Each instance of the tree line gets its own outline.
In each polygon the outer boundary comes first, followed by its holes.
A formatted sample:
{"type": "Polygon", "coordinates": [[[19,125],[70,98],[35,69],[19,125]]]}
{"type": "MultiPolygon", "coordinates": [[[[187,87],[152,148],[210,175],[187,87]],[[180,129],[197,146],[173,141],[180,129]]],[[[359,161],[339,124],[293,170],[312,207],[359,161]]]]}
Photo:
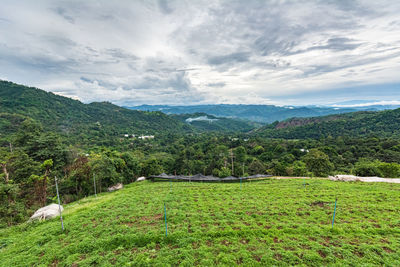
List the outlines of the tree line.
{"type": "MultiPolygon", "coordinates": [[[[28,118],[22,121],[15,133],[0,138],[0,182],[0,223],[2,227],[22,222],[38,208],[55,200],[54,176],[59,178],[63,204],[93,194],[94,177],[99,191],[104,191],[110,186],[120,182],[125,184],[135,181],[138,176],[156,175],[162,173],[191,175],[199,173],[224,177],[231,175],[244,176],[255,174],[268,174],[286,176],[309,176],[320,177],[338,173],[346,173],[364,176],[400,177],[400,144],[397,139],[368,137],[331,137],[320,139],[291,140],[250,137],[244,134],[228,135],[215,133],[195,134],[161,134],[153,140],[142,141],[125,138],[114,137],[113,145],[104,146],[100,143],[72,143],[64,136],[52,131],[44,131],[40,123],[28,118]]],[[[90,134],[84,140],[91,140],[90,134]]]]}

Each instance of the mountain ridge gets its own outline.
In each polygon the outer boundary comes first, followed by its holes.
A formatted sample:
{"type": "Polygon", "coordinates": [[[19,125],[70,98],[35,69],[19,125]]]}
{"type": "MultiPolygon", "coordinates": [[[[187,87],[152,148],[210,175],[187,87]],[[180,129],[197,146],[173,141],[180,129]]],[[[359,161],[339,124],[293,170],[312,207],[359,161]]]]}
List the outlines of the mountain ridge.
{"type": "Polygon", "coordinates": [[[381,108],[376,106],[366,107],[344,107],[322,106],[290,106],[261,105],[231,104],[210,104],[208,105],[190,105],[186,106],[152,105],[146,105],[127,107],[126,108],[137,110],[154,111],[160,111],[166,114],[181,114],[204,113],[220,117],[236,118],[248,120],[261,123],[272,123],[276,121],[281,121],[295,117],[313,117],[354,112],[358,111],[371,109],[372,110],[389,109],[389,105],[381,108]]]}
{"type": "Polygon", "coordinates": [[[343,114],[330,115],[321,117],[305,118],[292,118],[281,122],[277,122],[260,128],[253,132],[263,137],[273,138],[296,139],[319,138],[345,136],[358,137],[365,136],[394,137],[400,137],[400,108],[392,110],[376,111],[361,111],[343,114]]]}

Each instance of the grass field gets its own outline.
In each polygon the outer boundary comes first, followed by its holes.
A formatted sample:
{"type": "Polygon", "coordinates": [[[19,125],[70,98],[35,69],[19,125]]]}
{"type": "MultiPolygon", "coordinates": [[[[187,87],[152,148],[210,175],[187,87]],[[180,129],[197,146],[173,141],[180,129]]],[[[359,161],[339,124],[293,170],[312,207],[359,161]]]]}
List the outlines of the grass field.
{"type": "Polygon", "coordinates": [[[134,183],[117,192],[99,194],[65,206],[64,221],[66,231],[61,233],[59,219],[22,225],[0,230],[0,266],[50,265],[57,266],[117,265],[152,266],[181,265],[185,266],[198,265],[241,265],[245,266],[274,265],[375,265],[400,266],[400,185],[381,183],[337,182],[320,179],[301,180],[297,179],[283,180],[267,179],[262,181],[247,183],[212,183],[150,182],[134,183]],[[332,230],[332,216],[336,197],[338,198],[335,222],[332,230]],[[168,237],[165,236],[164,203],[167,211],[168,237]]]}

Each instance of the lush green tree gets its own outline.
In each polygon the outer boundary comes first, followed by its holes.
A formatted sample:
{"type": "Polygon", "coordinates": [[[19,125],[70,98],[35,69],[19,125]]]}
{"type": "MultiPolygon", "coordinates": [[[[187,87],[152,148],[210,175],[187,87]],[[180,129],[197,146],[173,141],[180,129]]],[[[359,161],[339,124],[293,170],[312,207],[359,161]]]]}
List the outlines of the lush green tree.
{"type": "Polygon", "coordinates": [[[329,176],[327,175],[332,171],[334,167],[332,163],[330,161],[328,155],[327,155],[323,152],[317,149],[311,149],[308,154],[303,157],[303,161],[304,161],[309,171],[314,172],[312,173],[316,176],[323,177],[329,176]]]}
{"type": "Polygon", "coordinates": [[[264,174],[266,172],[266,168],[264,164],[259,160],[255,158],[254,158],[250,164],[248,168],[249,173],[252,175],[257,174],[264,174]]]}
{"type": "MultiPolygon", "coordinates": [[[[275,159],[273,160],[272,160],[270,164],[270,168],[269,171],[270,171],[272,175],[281,176],[283,176],[288,175],[287,170],[287,165],[283,162],[275,159]]],[[[289,170],[289,172],[293,173],[294,172],[289,170]]]]}
{"type": "Polygon", "coordinates": [[[252,154],[255,155],[259,155],[263,153],[264,152],[264,148],[260,145],[255,146],[252,150],[252,154]]]}
{"type": "Polygon", "coordinates": [[[222,167],[218,172],[218,177],[223,178],[230,176],[231,176],[231,171],[230,169],[226,167],[222,167]]]}
{"type": "Polygon", "coordinates": [[[142,175],[147,177],[153,175],[158,175],[164,172],[164,171],[157,158],[152,157],[143,162],[141,169],[142,171],[142,175]]]}
{"type": "Polygon", "coordinates": [[[90,165],[92,172],[96,177],[96,183],[98,184],[97,188],[100,193],[103,189],[115,184],[121,182],[121,176],[117,172],[114,163],[111,158],[104,154],[91,154],[90,157],[90,165]]]}
{"type": "Polygon", "coordinates": [[[381,172],[383,175],[383,177],[390,178],[400,178],[400,164],[396,163],[389,163],[381,162],[378,167],[381,172]]]}
{"type": "Polygon", "coordinates": [[[293,164],[293,175],[299,177],[307,176],[307,168],[306,164],[302,161],[295,161],[293,164]]]}
{"type": "Polygon", "coordinates": [[[130,152],[125,152],[121,154],[122,161],[123,159],[125,163],[125,167],[122,172],[123,180],[124,183],[128,183],[134,181],[140,175],[141,171],[140,161],[138,157],[132,153],[130,152]]]}
{"type": "MultiPolygon", "coordinates": [[[[16,223],[22,222],[25,218],[26,214],[25,208],[23,202],[18,198],[19,194],[19,188],[17,184],[11,183],[5,183],[4,181],[0,181],[0,228],[6,226],[10,226],[16,223]]],[[[0,179],[2,178],[0,174],[0,179]]]]}
{"type": "Polygon", "coordinates": [[[354,171],[356,175],[364,177],[374,176],[390,178],[396,178],[400,177],[400,164],[394,163],[390,163],[382,162],[378,160],[372,161],[370,161],[366,159],[361,159],[355,164],[354,169],[354,171]]]}
{"type": "Polygon", "coordinates": [[[236,162],[244,163],[246,159],[247,154],[246,150],[243,146],[240,146],[236,147],[234,151],[235,159],[236,162]]]}
{"type": "Polygon", "coordinates": [[[73,189],[69,193],[73,192],[76,196],[81,197],[89,195],[89,193],[93,191],[92,176],[91,166],[90,166],[88,157],[84,155],[79,155],[66,169],[67,175],[65,183],[68,188],[73,189]]]}
{"type": "Polygon", "coordinates": [[[40,164],[29,157],[26,153],[21,150],[14,150],[12,154],[10,154],[8,161],[8,167],[10,174],[10,178],[16,183],[24,184],[28,181],[29,177],[33,174],[39,175],[40,171],[40,164]]]}

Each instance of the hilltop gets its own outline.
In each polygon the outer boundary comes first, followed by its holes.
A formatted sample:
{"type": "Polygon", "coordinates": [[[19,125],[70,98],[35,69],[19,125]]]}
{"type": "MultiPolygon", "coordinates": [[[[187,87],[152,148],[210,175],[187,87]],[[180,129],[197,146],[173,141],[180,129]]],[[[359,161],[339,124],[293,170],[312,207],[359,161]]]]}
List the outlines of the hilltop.
{"type": "Polygon", "coordinates": [[[376,136],[381,137],[400,137],[400,108],[395,110],[377,111],[378,112],[367,111],[355,112],[351,113],[309,118],[293,118],[280,122],[276,122],[258,129],[254,132],[261,136],[271,138],[298,139],[304,139],[311,138],[316,139],[330,136],[335,137],[341,136],[360,137],[376,136]]]}

